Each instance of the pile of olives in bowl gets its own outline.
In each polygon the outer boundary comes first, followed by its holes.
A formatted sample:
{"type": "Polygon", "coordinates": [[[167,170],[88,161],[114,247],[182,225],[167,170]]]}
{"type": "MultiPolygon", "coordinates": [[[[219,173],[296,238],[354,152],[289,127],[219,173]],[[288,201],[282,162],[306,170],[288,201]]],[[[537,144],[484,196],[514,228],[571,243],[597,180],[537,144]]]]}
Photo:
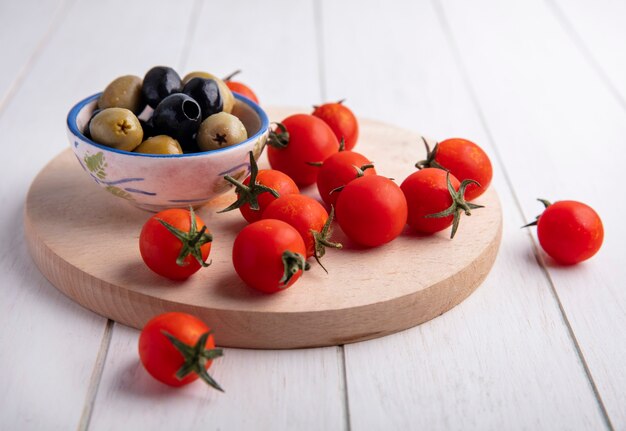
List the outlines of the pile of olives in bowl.
{"type": "Polygon", "coordinates": [[[112,81],[103,92],[88,97],[76,103],[70,110],[67,117],[67,128],[69,143],[77,161],[90,179],[111,195],[123,199],[137,207],[151,211],[158,211],[168,208],[199,207],[232,189],[232,184],[223,178],[227,175],[242,181],[250,171],[249,153],[257,160],[265,147],[269,133],[269,120],[266,113],[251,99],[231,90],[222,80],[205,72],[192,72],[182,79],[170,68],[160,66],[151,69],[143,79],[135,76],[123,76],[112,81]]]}
{"type": "Polygon", "coordinates": [[[214,150],[236,145],[248,139],[248,133],[243,123],[233,112],[236,99],[226,84],[219,78],[207,72],[191,72],[181,79],[174,69],[164,66],[156,66],[149,70],[143,78],[132,75],[121,76],[111,82],[97,100],[97,106],[83,131],[84,135],[97,143],[114,149],[131,152],[151,154],[172,154],[195,153],[214,150]]]}

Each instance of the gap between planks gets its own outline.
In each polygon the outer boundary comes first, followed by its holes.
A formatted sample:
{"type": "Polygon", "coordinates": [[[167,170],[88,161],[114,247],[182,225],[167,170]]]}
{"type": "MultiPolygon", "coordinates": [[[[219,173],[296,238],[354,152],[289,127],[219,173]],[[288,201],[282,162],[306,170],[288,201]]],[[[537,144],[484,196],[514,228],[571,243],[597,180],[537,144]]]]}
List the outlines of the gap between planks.
{"type": "MultiPolygon", "coordinates": [[[[78,427],[78,431],[83,431],[88,429],[96,399],[99,386],[102,378],[107,357],[112,337],[113,328],[116,323],[109,318],[106,323],[99,351],[94,366],[78,427]]],[[[183,70],[188,61],[191,48],[191,44],[195,35],[202,6],[202,0],[194,0],[192,7],[184,43],[178,64],[179,70],[183,70]]],[[[67,0],[67,2],[73,2],[76,0],[67,0]]],[[[2,107],[0,103],[0,114],[2,107]]]]}
{"type": "MultiPolygon", "coordinates": [[[[318,72],[321,101],[321,104],[326,103],[327,99],[327,85],[326,76],[325,49],[324,45],[322,0],[313,0],[315,37],[317,47],[316,54],[317,52],[318,72]]],[[[347,374],[347,366],[345,345],[338,345],[338,360],[340,368],[343,394],[344,410],[344,424],[346,431],[352,430],[350,416],[349,392],[347,374]]]]}
{"type": "Polygon", "coordinates": [[[19,70],[15,78],[7,90],[4,96],[0,97],[0,118],[5,109],[14,97],[33,68],[34,65],[42,53],[54,34],[68,14],[71,7],[75,4],[76,0],[64,0],[60,5],[54,15],[47,29],[43,34],[30,55],[24,64],[19,70]]]}
{"type": "Polygon", "coordinates": [[[78,426],[79,431],[87,430],[91,419],[96,397],[105,365],[110,344],[112,337],[114,321],[108,319],[105,326],[103,335],[90,380],[82,412],[78,426]]]}
{"type": "Polygon", "coordinates": [[[321,104],[326,103],[327,95],[326,70],[324,41],[323,34],[323,27],[322,18],[323,14],[322,7],[322,0],[313,0],[314,18],[314,26],[316,34],[315,37],[317,50],[316,51],[317,55],[319,82],[320,80],[320,88],[321,104]]]}
{"type": "MultiPolygon", "coordinates": [[[[450,48],[455,62],[467,91],[485,132],[491,144],[498,162],[502,169],[505,180],[513,198],[518,211],[525,222],[527,222],[524,212],[512,182],[508,174],[504,160],[501,156],[474,88],[446,16],[441,0],[431,0],[450,48]]],[[[597,401],[607,428],[612,431],[614,428],[596,384],[562,304],[551,276],[534,238],[530,231],[526,231],[536,259],[550,287],[550,291],[558,306],[562,318],[574,347],[597,401]]],[[[619,98],[619,94],[612,85],[608,77],[605,78],[600,66],[592,64],[594,71],[601,75],[601,79],[612,91],[619,98]]],[[[595,62],[592,56],[587,57],[583,51],[583,56],[590,62],[595,62]]],[[[569,36],[574,39],[576,34],[572,27],[573,34],[569,36]]],[[[582,49],[574,42],[578,49],[582,49]]],[[[546,0],[549,4],[552,0],[546,0]]]]}
{"type": "Polygon", "coordinates": [[[601,81],[618,102],[621,107],[626,111],[626,100],[613,82],[600,63],[595,57],[571,22],[555,0],[545,0],[548,8],[578,51],[579,51],[595,73],[599,76],[601,81]]]}
{"type": "Polygon", "coordinates": [[[203,4],[202,0],[194,0],[192,7],[186,34],[179,62],[179,66],[178,70],[183,71],[187,65],[189,58],[191,50],[191,45],[196,32],[199,19],[202,9],[203,4]]]}

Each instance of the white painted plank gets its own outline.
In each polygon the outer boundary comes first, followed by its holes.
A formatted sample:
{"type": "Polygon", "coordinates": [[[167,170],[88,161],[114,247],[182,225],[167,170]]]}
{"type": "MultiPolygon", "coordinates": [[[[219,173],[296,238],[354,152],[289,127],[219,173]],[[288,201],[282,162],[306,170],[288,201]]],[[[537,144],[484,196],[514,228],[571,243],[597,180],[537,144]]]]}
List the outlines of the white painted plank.
{"type": "MultiPolygon", "coordinates": [[[[100,350],[106,320],[78,306],[56,291],[38,272],[25,249],[22,225],[23,200],[31,180],[39,169],[53,156],[68,145],[65,133],[65,118],[71,105],[81,98],[99,91],[115,76],[129,72],[141,74],[156,61],[173,62],[183,43],[183,36],[171,24],[168,9],[154,7],[151,23],[162,30],[156,33],[143,31],[136,18],[155,3],[150,1],[129,3],[119,0],[99,2],[77,2],[69,11],[39,57],[35,59],[26,79],[0,117],[0,134],[5,155],[0,160],[0,169],[3,180],[0,184],[0,198],[3,208],[0,218],[0,271],[2,275],[3,299],[0,303],[0,341],[4,347],[0,352],[1,383],[0,388],[0,429],[73,429],[79,424],[91,382],[96,359],[100,350]],[[116,31],[100,31],[104,27],[116,31]]],[[[191,1],[177,4],[178,14],[190,16],[191,1]]],[[[86,213],[85,217],[98,217],[86,213]]]]}
{"type": "Polygon", "coordinates": [[[557,0],[549,0],[548,4],[559,21],[581,51],[588,59],[592,65],[606,82],[611,91],[615,91],[621,99],[622,106],[626,109],[626,55],[626,27],[624,23],[626,19],[626,2],[619,0],[599,0],[591,2],[580,0],[569,1],[557,0]]]}
{"type": "Polygon", "coordinates": [[[217,4],[203,2],[193,42],[184,66],[185,71],[204,70],[223,77],[238,69],[244,72],[235,79],[250,85],[263,104],[268,105],[310,106],[320,98],[320,90],[314,22],[313,0],[276,0],[270,3],[235,0],[217,4]]]}
{"type": "Polygon", "coordinates": [[[300,430],[339,429],[344,425],[338,419],[345,418],[342,387],[343,377],[339,364],[337,347],[284,351],[226,349],[224,357],[216,360],[209,371],[227,392],[221,393],[198,381],[181,388],[172,388],[156,381],[145,371],[138,358],[137,347],[139,331],[116,324],[110,350],[100,387],[90,429],[97,430],[138,429],[225,429],[242,430],[265,429],[296,429],[300,430]]]}
{"type": "Polygon", "coordinates": [[[23,1],[6,1],[0,2],[0,58],[2,58],[2,73],[0,73],[0,111],[6,102],[10,92],[15,90],[14,86],[18,85],[19,81],[24,79],[31,62],[36,56],[39,51],[45,45],[46,39],[56,28],[59,20],[66,10],[68,2],[63,0],[49,0],[45,1],[25,0],[23,1]]]}
{"type": "MultiPolygon", "coordinates": [[[[464,303],[431,322],[393,336],[345,347],[350,420],[353,429],[602,429],[604,424],[601,412],[549,285],[535,261],[527,235],[519,228],[523,223],[497,160],[453,58],[435,9],[428,3],[396,4],[393,9],[377,2],[353,20],[350,33],[340,30],[360,3],[323,2],[324,46],[329,99],[349,98],[347,103],[359,114],[394,122],[439,139],[452,136],[464,136],[476,141],[491,154],[495,169],[494,187],[498,189],[503,204],[505,225],[502,247],[494,269],[484,284],[464,303]]],[[[483,60],[487,69],[497,58],[487,60],[491,53],[486,49],[483,60]]],[[[416,160],[422,155],[421,143],[415,142],[416,160]]],[[[475,16],[472,22],[476,28],[483,25],[475,16]]]]}
{"type": "MultiPolygon", "coordinates": [[[[227,392],[220,394],[198,383],[179,390],[167,388],[147,375],[139,363],[136,349],[138,332],[116,325],[91,420],[91,429],[142,428],[219,429],[343,429],[346,419],[343,384],[342,359],[338,354],[339,348],[312,349],[293,351],[254,351],[226,349],[225,358],[217,361],[211,370],[227,392]],[[154,410],[155,400],[159,401],[159,410],[154,410]]],[[[272,6],[235,1],[220,4],[219,8],[203,3],[199,11],[191,46],[182,51],[185,72],[202,69],[222,76],[237,68],[245,69],[245,74],[240,78],[255,89],[263,102],[274,103],[312,104],[319,95],[319,87],[314,46],[314,33],[311,3],[280,2],[272,6]],[[276,59],[267,48],[259,49],[259,43],[280,45],[312,47],[298,58],[287,59],[281,67],[275,66],[276,59]],[[276,16],[279,10],[282,25],[267,26],[276,16]],[[234,32],[231,24],[234,18],[243,32],[234,32]],[[226,35],[223,40],[216,38],[216,34],[226,35]]],[[[219,345],[219,334],[215,335],[219,345]]]]}
{"type": "Polygon", "coordinates": [[[626,272],[623,240],[626,236],[622,214],[626,207],[614,194],[622,182],[621,171],[625,155],[626,112],[558,23],[544,1],[530,1],[504,5],[497,2],[478,1],[470,4],[460,1],[445,1],[445,11],[489,127],[513,182],[527,220],[531,220],[541,207],[534,199],[539,196],[553,200],[574,199],[588,203],[597,210],[603,219],[606,234],[603,248],[595,258],[575,268],[559,267],[547,260],[548,270],[614,428],[626,429],[626,368],[622,365],[626,352],[626,338],[622,335],[626,322],[626,291],[622,288],[626,272]],[[475,25],[479,10],[482,25],[475,25]]]}

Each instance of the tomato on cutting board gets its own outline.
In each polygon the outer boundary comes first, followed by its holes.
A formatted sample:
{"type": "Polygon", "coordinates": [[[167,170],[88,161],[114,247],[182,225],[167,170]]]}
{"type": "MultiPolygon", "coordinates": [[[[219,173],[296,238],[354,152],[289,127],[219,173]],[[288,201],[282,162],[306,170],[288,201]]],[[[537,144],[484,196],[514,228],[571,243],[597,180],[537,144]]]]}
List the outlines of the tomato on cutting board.
{"type": "Polygon", "coordinates": [[[259,170],[252,152],[249,152],[250,168],[251,172],[249,176],[241,183],[229,175],[223,177],[236,187],[237,199],[234,203],[219,212],[221,213],[233,210],[238,208],[245,219],[249,222],[257,221],[261,219],[266,208],[276,199],[280,196],[299,193],[299,188],[289,176],[279,171],[271,169],[263,170],[259,170]]]}
{"type": "Polygon", "coordinates": [[[263,218],[281,220],[287,223],[296,229],[300,234],[304,241],[306,250],[306,257],[314,256],[317,262],[325,269],[319,260],[324,256],[326,247],[338,248],[342,248],[342,244],[330,242],[330,237],[332,234],[331,228],[334,211],[331,208],[331,215],[329,215],[324,207],[316,200],[308,196],[299,194],[292,194],[280,197],[274,201],[269,205],[264,213],[263,218]]]}
{"type": "Polygon", "coordinates": [[[171,312],[156,316],[145,325],[140,334],[138,347],[140,359],[146,370],[156,379],[165,384],[176,387],[186,385],[200,378],[213,388],[223,391],[219,384],[208,374],[207,370],[212,364],[213,359],[223,356],[223,349],[216,348],[213,336],[209,327],[199,319],[189,314],[177,312],[171,312]]]}
{"type": "Polygon", "coordinates": [[[426,148],[427,154],[427,159],[417,162],[415,166],[420,169],[430,167],[443,169],[448,171],[461,182],[465,180],[474,180],[475,183],[468,184],[464,196],[466,200],[471,201],[484,193],[488,188],[491,182],[493,174],[492,166],[489,158],[485,152],[476,144],[471,141],[460,138],[454,138],[445,140],[437,143],[431,151],[426,139],[422,138],[426,148]]]}
{"type": "Polygon", "coordinates": [[[359,127],[357,119],[353,112],[344,105],[344,99],[335,103],[326,103],[319,106],[315,106],[312,115],[320,118],[330,126],[339,141],[345,140],[345,150],[352,150],[355,146],[357,142],[359,134],[359,127]]]}
{"type": "Polygon", "coordinates": [[[269,145],[267,151],[269,161],[272,168],[283,172],[292,178],[297,185],[301,187],[307,186],[315,183],[321,164],[331,155],[338,152],[340,145],[331,128],[322,120],[311,115],[303,114],[295,114],[284,119],[281,123],[277,123],[277,128],[270,133],[269,145]]]}
{"type": "Polygon", "coordinates": [[[228,76],[223,79],[223,80],[226,85],[232,92],[237,93],[246,97],[258,104],[260,103],[258,98],[253,90],[247,85],[241,82],[237,81],[233,81],[232,78],[241,73],[241,70],[237,70],[228,76]]]}
{"type": "Polygon", "coordinates": [[[210,253],[212,236],[202,220],[191,210],[181,209],[170,209],[162,211],[149,218],[142,228],[139,239],[139,245],[141,256],[148,267],[157,274],[173,280],[184,280],[196,272],[202,267],[210,266],[205,262],[210,253]]]}
{"type": "Polygon", "coordinates": [[[306,261],[306,250],[304,240],[296,229],[283,221],[272,219],[267,219],[252,223],[242,229],[237,236],[233,245],[232,257],[235,270],[241,279],[252,288],[267,293],[274,293],[284,290],[293,285],[310,266],[306,261]]]}
{"type": "Polygon", "coordinates": [[[451,238],[455,235],[459,225],[461,210],[467,215],[470,215],[472,209],[482,208],[482,206],[466,202],[464,196],[466,189],[473,181],[468,179],[461,182],[453,175],[443,170],[436,168],[424,168],[408,176],[400,186],[407,200],[408,206],[408,225],[417,232],[424,233],[434,233],[442,230],[452,225],[451,238]]]}
{"type": "Polygon", "coordinates": [[[319,171],[317,179],[317,186],[320,196],[327,205],[335,205],[339,194],[337,189],[344,186],[360,176],[376,175],[376,171],[372,163],[368,158],[361,154],[353,151],[345,150],[332,155],[324,161],[319,171]]]}
{"type": "Polygon", "coordinates": [[[339,193],[336,208],[337,221],[344,232],[351,240],[363,246],[374,247],[390,242],[400,234],[407,221],[407,201],[400,188],[391,179],[378,175],[358,177],[347,184],[339,193]]]}

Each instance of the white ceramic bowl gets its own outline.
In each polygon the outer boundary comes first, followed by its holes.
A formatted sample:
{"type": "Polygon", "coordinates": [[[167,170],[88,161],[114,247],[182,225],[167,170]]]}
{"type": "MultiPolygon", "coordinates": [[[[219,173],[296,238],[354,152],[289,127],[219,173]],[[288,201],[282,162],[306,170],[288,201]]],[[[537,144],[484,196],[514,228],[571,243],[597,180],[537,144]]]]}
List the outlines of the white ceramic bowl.
{"type": "Polygon", "coordinates": [[[141,208],[152,211],[159,211],[167,208],[199,206],[228,191],[233,186],[222,178],[227,174],[238,179],[244,179],[249,173],[249,150],[257,160],[264,148],[269,132],[269,121],[265,112],[255,102],[235,93],[236,103],[232,113],[240,118],[247,130],[249,138],[240,144],[213,151],[178,155],[158,155],[134,153],[115,149],[96,143],[84,136],[82,132],[96,107],[99,93],[78,102],[70,111],[67,120],[68,137],[71,147],[84,170],[93,180],[105,190],[141,208]]]}

